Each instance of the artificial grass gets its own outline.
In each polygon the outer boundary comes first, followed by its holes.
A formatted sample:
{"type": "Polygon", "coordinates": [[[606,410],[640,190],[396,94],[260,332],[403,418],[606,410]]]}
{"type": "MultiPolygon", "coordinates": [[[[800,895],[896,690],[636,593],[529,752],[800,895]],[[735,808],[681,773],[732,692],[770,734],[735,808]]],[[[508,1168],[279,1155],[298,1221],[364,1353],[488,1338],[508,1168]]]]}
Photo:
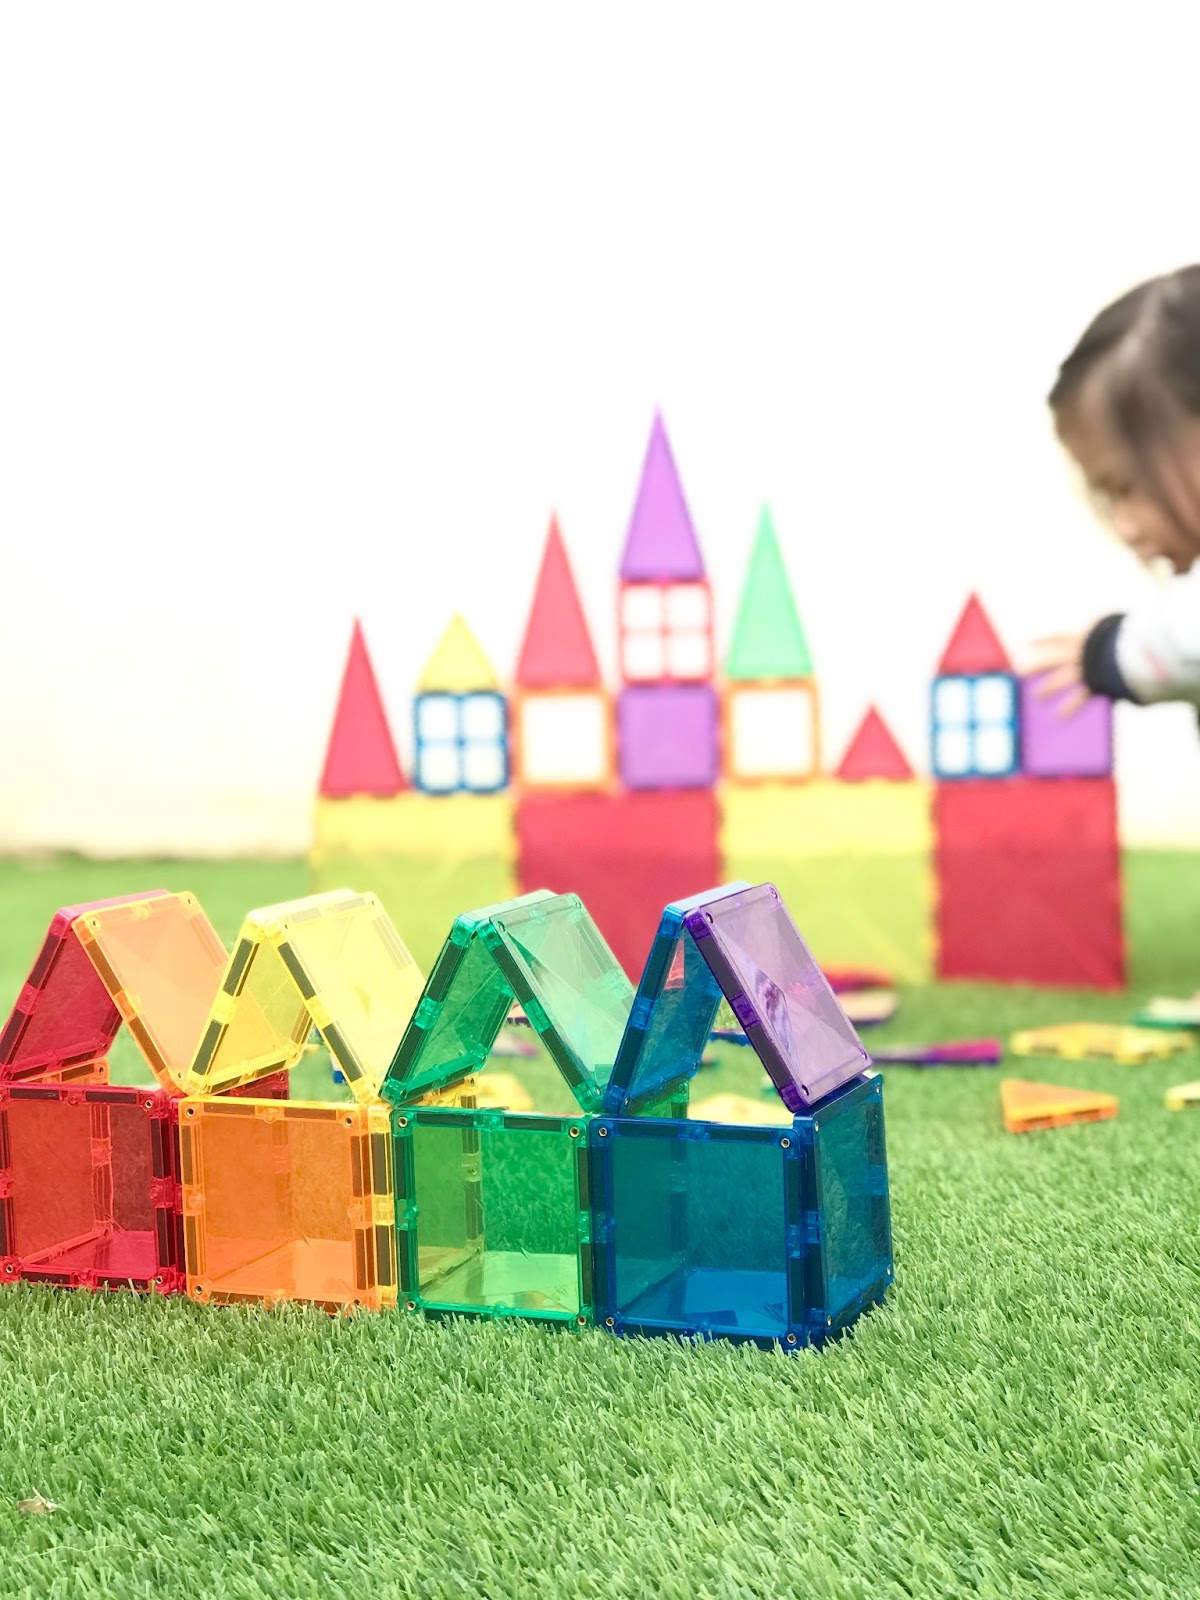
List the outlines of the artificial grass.
{"type": "MultiPolygon", "coordinates": [[[[823,1353],[787,1357],[716,1343],[703,1348],[472,1322],[427,1325],[396,1315],[340,1321],[300,1309],[219,1311],[176,1300],[71,1294],[20,1286],[0,1292],[0,1594],[46,1597],[157,1595],[176,1589],[204,1596],[582,1596],[1029,1597],[1186,1596],[1198,1591],[1200,1531],[1191,1513],[1200,1452],[1195,1397],[1200,1387],[1200,1243],[1195,1214],[1200,1120],[1163,1110],[1163,1089],[1200,1073],[1197,1056],[1141,1067],[1020,1061],[1005,1071],[1118,1092],[1122,1107],[1115,1121],[1036,1135],[1006,1136],[999,1123],[997,1072],[982,1070],[884,1073],[898,1276],[887,1303],[823,1353]],[[22,1516],[15,1503],[38,1490],[61,1507],[52,1517],[22,1516]]],[[[1068,996],[953,985],[909,990],[884,1038],[965,1035],[1076,1017],[1123,1018],[1147,992],[1197,988],[1194,859],[1135,857],[1129,875],[1136,989],[1129,997],[1068,996]]],[[[69,863],[37,871],[0,865],[0,985],[11,995],[56,904],[160,883],[195,889],[227,938],[247,906],[304,891],[303,865],[122,867],[69,863]]],[[[756,1089],[750,1052],[732,1050],[700,1088],[756,1089]]]]}

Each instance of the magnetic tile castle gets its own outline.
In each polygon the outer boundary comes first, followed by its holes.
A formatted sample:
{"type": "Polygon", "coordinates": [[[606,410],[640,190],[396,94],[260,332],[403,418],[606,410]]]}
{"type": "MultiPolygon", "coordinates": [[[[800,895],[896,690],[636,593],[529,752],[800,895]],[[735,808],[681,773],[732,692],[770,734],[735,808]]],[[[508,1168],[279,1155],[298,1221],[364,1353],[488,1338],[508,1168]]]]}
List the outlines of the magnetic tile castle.
{"type": "MultiPolygon", "coordinates": [[[[606,686],[558,522],[552,519],[512,680],[504,685],[462,618],[452,618],[416,687],[411,778],[405,778],[360,627],[355,625],[317,798],[312,858],[316,887],[370,881],[397,919],[411,903],[446,908],[511,897],[544,884],[581,893],[627,974],[636,976],[660,907],[700,882],[773,877],[789,900],[806,908],[806,933],[824,964],[878,964],[906,982],[938,975],[1110,989],[1123,984],[1125,959],[1110,706],[1098,700],[1067,720],[1033,680],[1019,677],[978,598],[970,597],[934,673],[930,707],[930,779],[919,777],[876,706],[868,707],[844,750],[826,760],[819,681],[769,508],[762,508],[724,660],[716,643],[712,586],[666,428],[655,416],[616,578],[616,690],[606,686]]],[[[429,965],[438,951],[417,947],[418,960],[429,965]]]]}
{"type": "Polygon", "coordinates": [[[0,1038],[0,1261],[5,1276],[93,1290],[132,1287],[221,1304],[303,1301],[331,1310],[521,1318],[631,1332],[734,1338],[790,1349],[822,1343],[884,1297],[893,1271],[881,1080],[772,884],[731,883],[667,906],[636,990],[578,896],[539,890],[457,916],[426,982],[377,897],[341,889],[249,913],[228,953],[193,896],[159,891],[59,911],[0,1038]],[[778,1096],[779,1109],[756,1123],[742,1106],[711,1102],[689,1115],[690,1087],[721,1005],[730,1006],[778,1096]],[[516,1006],[529,1021],[557,1073],[562,1104],[506,1103],[506,1074],[487,1075],[493,1044],[516,1006]],[[333,1102],[292,1099],[289,1076],[315,1036],[340,1068],[350,1098],[333,1102]],[[106,1059],[124,1022],[157,1086],[109,1084],[106,1059]]]}

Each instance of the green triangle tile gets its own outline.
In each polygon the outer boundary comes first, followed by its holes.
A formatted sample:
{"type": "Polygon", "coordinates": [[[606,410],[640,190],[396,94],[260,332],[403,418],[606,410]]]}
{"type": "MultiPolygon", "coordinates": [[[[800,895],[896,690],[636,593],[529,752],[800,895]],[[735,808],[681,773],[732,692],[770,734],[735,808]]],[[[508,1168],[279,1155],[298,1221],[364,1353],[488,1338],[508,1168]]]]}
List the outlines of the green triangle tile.
{"type": "Polygon", "coordinates": [[[812,675],[812,662],[768,508],[762,511],[724,675],[731,680],[755,680],[767,678],[802,678],[812,675]]]}

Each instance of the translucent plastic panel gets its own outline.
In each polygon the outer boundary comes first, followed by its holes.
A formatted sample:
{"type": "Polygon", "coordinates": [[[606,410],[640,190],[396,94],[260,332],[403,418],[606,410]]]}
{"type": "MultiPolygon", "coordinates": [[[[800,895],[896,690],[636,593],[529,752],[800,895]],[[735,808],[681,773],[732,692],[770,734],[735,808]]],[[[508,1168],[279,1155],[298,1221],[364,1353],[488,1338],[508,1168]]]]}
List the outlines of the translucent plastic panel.
{"type": "Polygon", "coordinates": [[[710,677],[712,670],[712,642],[709,633],[671,630],[666,637],[666,669],[669,676],[680,679],[700,679],[710,677]]]}
{"type": "Polygon", "coordinates": [[[970,732],[966,730],[940,728],[935,731],[934,742],[934,766],[936,774],[947,776],[965,776],[971,771],[972,741],[970,732]]]}
{"type": "Polygon", "coordinates": [[[431,744],[419,743],[416,756],[416,781],[419,788],[435,793],[447,793],[455,791],[461,787],[462,781],[460,747],[456,744],[431,744]]]}
{"type": "Polygon", "coordinates": [[[504,699],[499,694],[465,694],[460,703],[460,735],[466,741],[485,740],[502,740],[506,723],[506,708],[504,699]]]}
{"type": "Polygon", "coordinates": [[[503,787],[507,781],[507,757],[503,746],[484,743],[472,743],[464,746],[461,763],[462,785],[469,790],[484,792],[493,792],[503,787]]]}
{"type": "Polygon", "coordinates": [[[821,1224],[825,1310],[834,1327],[858,1312],[866,1301],[877,1297],[891,1276],[892,1245],[882,1099],[877,1083],[866,1093],[852,1095],[853,1103],[836,1115],[815,1117],[817,1197],[821,1224]]]}
{"type": "Polygon", "coordinates": [[[970,680],[958,676],[936,680],[933,690],[933,715],[936,723],[946,726],[966,727],[972,719],[972,697],[970,680]]]}
{"type": "Polygon", "coordinates": [[[457,696],[446,694],[430,694],[418,696],[415,703],[417,740],[454,742],[458,738],[459,724],[459,700],[457,696]]]}
{"type": "Polygon", "coordinates": [[[317,1026],[351,1089],[360,1099],[373,1099],[422,989],[422,976],[375,896],[335,891],[252,912],[245,921],[187,1086],[223,1087],[249,1082],[295,1063],[313,1025],[317,1026]]]}
{"type": "Polygon", "coordinates": [[[7,1253],[31,1264],[44,1260],[50,1252],[94,1243],[100,1231],[92,1173],[93,1108],[85,1104],[72,1106],[57,1098],[40,1100],[11,1099],[7,1103],[8,1170],[12,1193],[12,1218],[7,1253]]]}
{"type": "Polygon", "coordinates": [[[519,703],[519,748],[521,776],[526,783],[545,785],[598,784],[605,780],[609,766],[608,721],[606,702],[600,693],[582,692],[574,694],[530,695],[519,703]]]}
{"type": "Polygon", "coordinates": [[[40,1089],[15,1088],[3,1108],[8,1166],[3,1176],[5,1256],[11,1275],[97,1289],[129,1283],[135,1287],[178,1288],[177,1244],[178,1212],[169,1199],[169,1181],[174,1175],[172,1103],[160,1092],[131,1088],[94,1090],[83,1099],[78,1091],[58,1091],[52,1098],[40,1089]]]}
{"type": "Polygon", "coordinates": [[[298,1060],[313,1025],[307,1005],[296,986],[295,979],[276,949],[261,942],[261,932],[248,922],[243,927],[195,1059],[184,1082],[191,1093],[200,1088],[218,1089],[253,1080],[293,1066],[298,1060]]]}
{"type": "MultiPolygon", "coordinates": [[[[586,1130],[583,1123],[548,1117],[493,1117],[431,1111],[412,1113],[410,1174],[415,1232],[401,1243],[411,1267],[415,1245],[416,1292],[425,1307],[439,1311],[523,1315],[553,1320],[577,1318],[587,1308],[581,1271],[581,1218],[586,1215],[586,1130]]],[[[397,1171],[405,1161],[398,1144],[397,1171]]]]}
{"type": "Polygon", "coordinates": [[[617,727],[620,775],[629,789],[710,788],[719,774],[719,710],[715,693],[710,685],[673,683],[648,686],[629,685],[621,690],[617,702],[617,727]]]}
{"type": "Polygon", "coordinates": [[[222,1301],[299,1300],[330,1306],[379,1306],[394,1301],[394,1241],[392,1232],[389,1143],[383,1111],[374,1126],[364,1108],[245,1101],[188,1101],[183,1104],[182,1139],[186,1255],[189,1293],[197,1299],[222,1301]]]}
{"type": "Polygon", "coordinates": [[[634,584],[622,588],[620,599],[621,625],[623,629],[658,632],[662,627],[664,620],[664,591],[657,585],[634,584]]]}
{"type": "Polygon", "coordinates": [[[480,931],[583,1109],[597,1109],[609,1080],[634,997],[633,987],[578,896],[565,895],[499,913],[480,931]]]}
{"type": "Polygon", "coordinates": [[[789,1110],[801,1111],[869,1067],[869,1058],[845,1013],[772,885],[766,884],[728,896],[688,916],[687,925],[789,1110]]]}
{"type": "Polygon", "coordinates": [[[994,721],[1002,722],[1015,720],[1016,711],[1015,681],[1006,675],[990,675],[977,678],[974,684],[974,717],[977,722],[994,721]]]}
{"type": "Polygon", "coordinates": [[[667,676],[667,660],[663,635],[656,633],[625,633],[622,639],[622,667],[625,676],[628,680],[654,682],[667,676]]]}
{"type": "Polygon", "coordinates": [[[88,911],[72,925],[111,992],[119,999],[120,1008],[151,1070],[165,1088],[177,1088],[190,1065],[223,974],[228,954],[197,900],[191,894],[171,894],[88,911]]]}
{"type": "Polygon", "coordinates": [[[614,1112],[628,1111],[689,1078],[699,1067],[722,997],[720,987],[684,925],[687,914],[723,895],[750,887],[739,882],[666,906],[641,978],[605,1098],[605,1107],[614,1112]]]}
{"type": "Polygon", "coordinates": [[[350,1087],[362,1097],[373,1098],[423,989],[423,975],[374,895],[332,895],[293,903],[271,932],[290,968],[302,975],[311,1013],[350,1087]]]}
{"type": "Polygon", "coordinates": [[[641,1125],[651,1136],[633,1136],[616,1123],[599,1158],[609,1164],[605,1188],[610,1207],[611,1237],[603,1266],[604,1302],[597,1310],[631,1327],[776,1338],[788,1331],[788,1306],[784,1166],[778,1138],[728,1136],[698,1139],[669,1124],[641,1125]]]}
{"type": "Polygon", "coordinates": [[[458,919],[433,969],[426,990],[399,1044],[381,1090],[387,1100],[399,1104],[417,1097],[427,1090],[446,1086],[483,1065],[511,1007],[514,996],[512,986],[485,945],[476,937],[474,920],[466,917],[458,919]]]}
{"type": "Polygon", "coordinates": [[[974,739],[975,767],[980,774],[1002,774],[1011,771],[1016,763],[1015,729],[1008,726],[995,727],[980,727],[976,730],[974,739]]]}
{"type": "Polygon", "coordinates": [[[708,588],[701,584],[672,584],[666,590],[665,621],[668,628],[705,632],[710,623],[710,598],[708,588]]]}
{"type": "Polygon", "coordinates": [[[3,1078],[15,1079],[34,1075],[42,1068],[105,1054],[119,1030],[119,1013],[91,961],[68,923],[48,937],[29,981],[9,1019],[0,1043],[3,1078]]]}
{"type": "Polygon", "coordinates": [[[748,777],[793,777],[810,775],[815,767],[815,746],[812,696],[806,688],[773,688],[751,689],[735,687],[729,697],[731,744],[730,758],[732,775],[748,777]]]}
{"type": "Polygon", "coordinates": [[[105,1056],[119,1029],[120,1015],[105,985],[74,930],[73,923],[85,913],[166,895],[162,889],[143,894],[65,907],[56,912],[13,1011],[0,1034],[0,1079],[16,1080],[36,1076],[40,1068],[76,1064],[105,1056]]]}

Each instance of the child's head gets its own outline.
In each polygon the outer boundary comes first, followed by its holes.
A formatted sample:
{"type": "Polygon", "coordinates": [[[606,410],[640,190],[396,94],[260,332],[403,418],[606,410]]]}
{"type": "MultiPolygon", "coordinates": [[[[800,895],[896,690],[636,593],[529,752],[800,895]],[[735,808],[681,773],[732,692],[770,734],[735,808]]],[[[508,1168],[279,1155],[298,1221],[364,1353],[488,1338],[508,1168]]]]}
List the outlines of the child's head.
{"type": "Polygon", "coordinates": [[[1120,537],[1143,559],[1167,558],[1180,573],[1200,558],[1200,268],[1199,264],[1147,282],[1123,295],[1097,315],[1062,365],[1049,399],[1060,441],[1076,461],[1120,537]]]}

